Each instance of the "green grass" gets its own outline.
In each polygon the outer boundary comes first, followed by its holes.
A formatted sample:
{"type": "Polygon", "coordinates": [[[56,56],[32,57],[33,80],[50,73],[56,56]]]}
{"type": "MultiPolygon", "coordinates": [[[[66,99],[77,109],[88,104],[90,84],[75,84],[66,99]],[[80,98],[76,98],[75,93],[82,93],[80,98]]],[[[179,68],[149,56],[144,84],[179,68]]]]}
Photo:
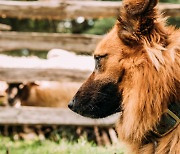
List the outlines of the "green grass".
{"type": "Polygon", "coordinates": [[[93,143],[89,142],[87,142],[87,140],[83,138],[75,142],[70,142],[64,139],[59,140],[59,142],[55,142],[47,139],[42,141],[41,140],[25,141],[22,140],[14,141],[10,138],[8,137],[2,137],[1,135],[0,140],[0,154],[7,154],[5,153],[12,154],[123,154],[123,149],[119,146],[117,145],[105,147],[99,147],[93,143]]]}

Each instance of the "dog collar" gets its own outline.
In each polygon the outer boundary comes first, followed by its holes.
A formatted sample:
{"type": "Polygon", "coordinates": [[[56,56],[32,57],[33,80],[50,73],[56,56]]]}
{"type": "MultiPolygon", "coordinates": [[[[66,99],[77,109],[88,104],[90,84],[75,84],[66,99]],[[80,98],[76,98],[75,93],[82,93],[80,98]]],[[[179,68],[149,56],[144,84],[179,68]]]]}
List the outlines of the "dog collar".
{"type": "Polygon", "coordinates": [[[154,129],[148,132],[142,141],[142,145],[148,144],[149,143],[153,143],[155,149],[157,145],[157,139],[162,137],[166,135],[175,129],[180,123],[180,102],[174,102],[169,105],[167,110],[165,111],[161,117],[160,121],[157,124],[154,129]]]}
{"type": "Polygon", "coordinates": [[[157,137],[162,137],[166,135],[176,128],[180,123],[180,103],[178,102],[174,102],[169,105],[167,110],[165,111],[161,117],[160,121],[152,131],[157,137]]]}

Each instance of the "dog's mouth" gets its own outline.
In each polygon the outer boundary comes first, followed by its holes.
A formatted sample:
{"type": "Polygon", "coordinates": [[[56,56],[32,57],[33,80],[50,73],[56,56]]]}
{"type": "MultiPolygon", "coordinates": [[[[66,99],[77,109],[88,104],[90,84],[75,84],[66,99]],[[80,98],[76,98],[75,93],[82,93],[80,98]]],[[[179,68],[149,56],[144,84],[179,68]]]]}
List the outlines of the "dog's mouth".
{"type": "Polygon", "coordinates": [[[121,111],[121,93],[118,92],[118,86],[115,84],[111,82],[110,82],[103,84],[101,83],[103,82],[96,81],[95,82],[91,82],[91,84],[87,86],[88,85],[83,85],[76,94],[73,99],[69,104],[68,107],[73,111],[83,116],[93,118],[103,118],[109,116],[113,114],[121,111]]]}
{"type": "Polygon", "coordinates": [[[74,101],[73,99],[69,104],[68,106],[73,112],[77,112],[76,113],[85,117],[94,118],[104,118],[113,114],[118,113],[116,112],[121,112],[121,107],[119,106],[116,108],[112,108],[108,107],[106,108],[102,108],[102,109],[96,106],[94,106],[88,105],[83,107],[81,106],[73,106],[73,105],[72,101],[74,101]]]}

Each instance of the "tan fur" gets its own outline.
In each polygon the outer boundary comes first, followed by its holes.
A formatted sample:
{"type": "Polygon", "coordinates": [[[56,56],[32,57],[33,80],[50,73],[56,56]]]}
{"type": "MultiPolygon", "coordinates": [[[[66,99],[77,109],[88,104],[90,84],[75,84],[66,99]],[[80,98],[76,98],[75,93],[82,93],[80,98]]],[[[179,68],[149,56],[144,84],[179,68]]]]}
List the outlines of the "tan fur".
{"type": "MultiPolygon", "coordinates": [[[[124,69],[126,71],[122,81],[119,85],[119,91],[123,91],[123,100],[122,104],[123,110],[122,116],[117,124],[117,130],[120,139],[127,143],[132,148],[132,153],[139,154],[152,154],[154,149],[153,144],[142,145],[142,141],[148,131],[152,130],[155,124],[159,122],[161,116],[167,108],[169,102],[173,99],[180,102],[180,31],[172,27],[166,27],[163,18],[158,14],[156,9],[152,9],[157,2],[151,2],[139,12],[129,13],[129,10],[137,9],[139,5],[145,1],[142,0],[124,0],[124,7],[121,8],[121,14],[119,22],[114,27],[100,43],[94,53],[94,55],[108,55],[108,57],[102,61],[103,68],[104,72],[95,72],[94,76],[95,80],[102,80],[106,77],[116,80],[124,69]],[[139,27],[143,24],[146,26],[140,30],[139,27]],[[145,14],[141,16],[136,15],[143,13],[145,14]],[[146,15],[143,11],[147,10],[146,15]],[[151,22],[148,24],[149,18],[151,22]],[[133,5],[135,3],[132,7],[129,5],[133,5]]],[[[158,145],[154,152],[157,154],[180,154],[180,125],[176,129],[164,137],[158,139],[158,145]]]]}
{"type": "Polygon", "coordinates": [[[69,102],[80,86],[80,84],[76,83],[61,83],[55,82],[57,83],[46,82],[47,84],[45,85],[41,83],[38,84],[40,85],[32,85],[28,84],[26,85],[29,90],[27,99],[25,100],[24,101],[21,97],[20,99],[23,106],[32,106],[51,107],[60,107],[67,108],[67,106],[69,102]]]}

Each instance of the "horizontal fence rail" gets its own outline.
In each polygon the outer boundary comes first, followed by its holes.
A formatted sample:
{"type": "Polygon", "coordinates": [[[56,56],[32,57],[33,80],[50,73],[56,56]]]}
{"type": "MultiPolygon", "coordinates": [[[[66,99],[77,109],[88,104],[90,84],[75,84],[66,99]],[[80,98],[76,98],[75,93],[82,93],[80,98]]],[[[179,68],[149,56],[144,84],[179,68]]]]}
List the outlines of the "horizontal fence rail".
{"type": "Polygon", "coordinates": [[[104,36],[82,34],[84,35],[76,34],[68,34],[48,33],[37,33],[31,32],[33,33],[27,32],[0,32],[0,51],[16,50],[26,48],[24,49],[37,50],[49,50],[55,48],[59,48],[64,49],[70,51],[92,53],[92,52],[95,48],[97,44],[103,37],[104,36]]]}
{"type": "Polygon", "coordinates": [[[0,80],[2,81],[13,82],[32,81],[40,80],[55,81],[66,81],[81,82],[85,80],[90,75],[90,71],[85,71],[70,69],[57,69],[53,68],[49,69],[43,68],[6,68],[0,68],[0,80]]]}
{"type": "Polygon", "coordinates": [[[69,125],[88,126],[101,126],[106,127],[113,126],[117,120],[119,116],[119,113],[116,114],[102,119],[94,119],[83,117],[73,112],[68,109],[57,108],[29,107],[22,107],[18,108],[8,107],[0,107],[0,124],[18,125],[25,124],[33,125],[37,124],[48,125],[69,125]]]}
{"type": "MultiPolygon", "coordinates": [[[[43,2],[37,1],[30,2],[20,1],[0,1],[0,16],[4,18],[8,17],[15,18],[22,18],[43,19],[53,19],[57,20],[62,19],[73,19],[82,16],[86,18],[94,18],[118,16],[118,14],[121,4],[121,2],[95,1],[71,1],[67,0],[67,1],[62,0],[60,1],[43,2]]],[[[161,11],[165,12],[165,15],[172,16],[180,16],[180,4],[159,4],[158,7],[159,7],[161,11]]]]}

